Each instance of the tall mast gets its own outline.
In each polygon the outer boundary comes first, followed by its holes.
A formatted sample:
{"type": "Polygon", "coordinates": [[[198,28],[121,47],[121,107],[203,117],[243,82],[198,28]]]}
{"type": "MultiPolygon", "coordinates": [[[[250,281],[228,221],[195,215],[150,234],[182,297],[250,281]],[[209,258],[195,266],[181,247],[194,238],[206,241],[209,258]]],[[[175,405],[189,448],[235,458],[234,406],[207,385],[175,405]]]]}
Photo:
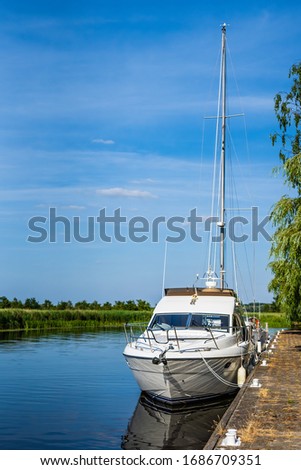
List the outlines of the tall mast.
{"type": "Polygon", "coordinates": [[[222,100],[221,119],[222,124],[221,133],[222,131],[221,140],[221,185],[220,192],[221,190],[220,199],[220,220],[218,224],[220,228],[220,286],[222,290],[225,286],[225,271],[224,267],[225,261],[225,202],[225,156],[226,134],[226,26],[225,22],[222,26],[222,41],[221,74],[221,96],[222,100]]]}

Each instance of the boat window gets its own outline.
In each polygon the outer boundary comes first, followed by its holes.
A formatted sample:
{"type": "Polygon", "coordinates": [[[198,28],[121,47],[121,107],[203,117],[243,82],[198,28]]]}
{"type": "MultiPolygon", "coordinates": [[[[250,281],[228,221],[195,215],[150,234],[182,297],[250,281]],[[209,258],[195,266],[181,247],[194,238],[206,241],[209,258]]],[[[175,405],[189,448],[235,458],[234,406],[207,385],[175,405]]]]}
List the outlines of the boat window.
{"type": "Polygon", "coordinates": [[[192,314],[190,325],[191,328],[211,328],[221,330],[227,330],[228,332],[229,326],[229,315],[221,314],[192,314]]]}
{"type": "Polygon", "coordinates": [[[186,328],[189,316],[188,314],[156,314],[150,326],[150,328],[155,328],[162,329],[166,330],[175,327],[186,328]]]}

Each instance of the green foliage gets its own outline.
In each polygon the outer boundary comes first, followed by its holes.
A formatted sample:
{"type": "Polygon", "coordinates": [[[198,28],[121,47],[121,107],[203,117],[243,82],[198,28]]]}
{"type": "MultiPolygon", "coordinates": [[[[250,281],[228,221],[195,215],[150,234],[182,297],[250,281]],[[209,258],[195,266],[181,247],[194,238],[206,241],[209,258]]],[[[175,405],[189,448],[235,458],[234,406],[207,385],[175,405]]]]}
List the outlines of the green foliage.
{"type": "Polygon", "coordinates": [[[106,302],[102,305],[102,309],[109,310],[113,309],[112,308],[112,306],[110,302],[106,302]]]}
{"type": "MultiPolygon", "coordinates": [[[[148,322],[153,311],[140,311],[112,310],[108,311],[78,310],[74,309],[68,310],[49,310],[41,309],[37,310],[29,309],[9,309],[0,309],[0,331],[17,330],[36,330],[61,329],[84,328],[121,327],[126,323],[144,322],[148,322]]],[[[291,326],[284,314],[274,313],[260,313],[260,320],[263,327],[266,321],[270,328],[283,328],[291,326]]]]}
{"type": "Polygon", "coordinates": [[[275,98],[275,112],[279,124],[280,132],[271,136],[273,146],[280,141],[281,146],[279,152],[279,156],[281,163],[280,169],[284,177],[285,183],[292,191],[292,195],[285,195],[274,205],[271,215],[271,219],[276,229],[274,234],[270,253],[272,260],[269,264],[274,276],[268,288],[275,293],[278,303],[291,321],[297,321],[301,319],[301,62],[290,69],[289,76],[292,80],[291,90],[287,93],[278,93],[275,98]]]}
{"type": "Polygon", "coordinates": [[[0,299],[0,309],[13,308],[37,309],[54,310],[70,310],[74,309],[79,310],[107,310],[116,309],[114,310],[146,311],[152,309],[151,305],[146,301],[139,299],[136,301],[132,300],[122,301],[116,301],[113,305],[109,302],[106,302],[102,305],[95,300],[91,303],[84,300],[75,303],[75,306],[70,300],[66,301],[59,301],[55,307],[50,300],[46,300],[41,304],[34,298],[27,298],[23,304],[21,301],[15,298],[11,301],[3,295],[0,299]]]}
{"type": "Polygon", "coordinates": [[[61,328],[91,328],[123,326],[125,323],[140,322],[144,322],[149,320],[152,312],[152,309],[149,303],[140,299],[136,302],[132,300],[125,301],[116,301],[113,306],[110,302],[106,302],[102,305],[95,300],[91,303],[84,300],[78,302],[73,305],[71,301],[60,301],[55,307],[50,300],[46,300],[40,305],[35,298],[27,298],[24,303],[15,298],[11,301],[3,295],[0,299],[0,330],[19,330],[61,328]]]}
{"type": "Polygon", "coordinates": [[[265,327],[265,323],[267,323],[269,328],[290,328],[291,324],[291,323],[285,314],[279,313],[261,313],[259,317],[260,318],[260,322],[263,327],[265,327]]]}
{"type": "Polygon", "coordinates": [[[53,305],[51,301],[47,299],[46,299],[42,305],[41,304],[41,308],[45,309],[49,309],[53,308],[53,305]]]}
{"type": "Polygon", "coordinates": [[[60,310],[64,310],[68,309],[73,308],[72,302],[70,301],[61,301],[57,304],[57,308],[60,310]]]}
{"type": "Polygon", "coordinates": [[[260,303],[256,302],[255,304],[253,303],[244,304],[244,307],[246,311],[256,313],[258,313],[279,312],[279,307],[276,301],[274,299],[272,303],[260,303]]]}
{"type": "Polygon", "coordinates": [[[10,308],[11,306],[11,302],[6,298],[8,297],[2,296],[0,298],[0,308],[10,308]]]}
{"type": "Polygon", "coordinates": [[[24,307],[24,308],[29,309],[36,309],[40,307],[39,303],[37,302],[35,298],[28,298],[25,300],[24,307]]]}
{"type": "Polygon", "coordinates": [[[148,311],[105,310],[101,311],[76,309],[52,310],[47,310],[41,309],[37,310],[31,309],[13,309],[9,308],[0,310],[0,330],[29,330],[31,329],[42,330],[54,328],[89,328],[112,327],[122,327],[125,323],[142,322],[148,322],[152,312],[148,311]]]}

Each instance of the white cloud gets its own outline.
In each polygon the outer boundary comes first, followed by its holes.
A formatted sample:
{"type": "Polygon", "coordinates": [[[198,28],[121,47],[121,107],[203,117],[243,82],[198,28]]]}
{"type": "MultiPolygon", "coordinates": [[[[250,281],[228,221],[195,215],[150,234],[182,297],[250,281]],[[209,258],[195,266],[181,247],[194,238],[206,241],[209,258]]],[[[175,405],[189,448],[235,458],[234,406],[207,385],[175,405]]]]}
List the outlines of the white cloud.
{"type": "Polygon", "coordinates": [[[146,183],[149,184],[153,184],[157,182],[155,179],[149,178],[144,178],[146,179],[142,179],[132,180],[131,183],[134,184],[142,184],[146,183]]]}
{"type": "Polygon", "coordinates": [[[114,187],[115,188],[98,189],[96,190],[97,194],[108,196],[119,197],[126,197],[145,198],[154,198],[158,197],[156,196],[151,193],[147,191],[137,190],[133,190],[124,188],[114,187]]]}
{"type": "Polygon", "coordinates": [[[86,207],[81,205],[74,205],[70,204],[72,205],[62,206],[62,209],[80,210],[82,210],[86,209],[86,207]]]}
{"type": "Polygon", "coordinates": [[[92,142],[95,143],[100,143],[106,145],[112,145],[116,143],[113,140],[109,139],[93,139],[92,142]]]}

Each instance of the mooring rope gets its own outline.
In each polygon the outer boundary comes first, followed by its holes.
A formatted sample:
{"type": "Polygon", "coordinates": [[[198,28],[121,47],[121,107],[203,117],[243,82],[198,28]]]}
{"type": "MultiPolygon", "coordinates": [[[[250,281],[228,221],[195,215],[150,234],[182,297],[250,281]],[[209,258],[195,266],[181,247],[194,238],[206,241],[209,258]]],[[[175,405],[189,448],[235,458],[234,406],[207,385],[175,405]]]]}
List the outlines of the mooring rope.
{"type": "Polygon", "coordinates": [[[218,374],[213,369],[206,360],[203,355],[201,351],[199,351],[201,356],[204,363],[207,367],[210,372],[221,382],[226,385],[234,388],[238,388],[238,384],[236,384],[225,379],[218,374]]]}

